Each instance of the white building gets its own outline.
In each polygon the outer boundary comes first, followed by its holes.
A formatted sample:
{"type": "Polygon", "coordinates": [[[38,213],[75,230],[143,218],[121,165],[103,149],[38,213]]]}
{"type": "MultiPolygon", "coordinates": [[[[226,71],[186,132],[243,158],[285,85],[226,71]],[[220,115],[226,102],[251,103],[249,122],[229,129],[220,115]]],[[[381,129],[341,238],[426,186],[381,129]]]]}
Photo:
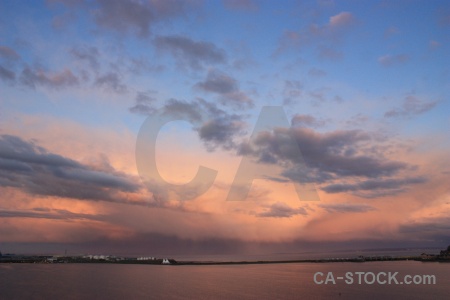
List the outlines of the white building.
{"type": "Polygon", "coordinates": [[[166,258],[164,258],[162,262],[162,264],[170,264],[169,260],[166,258]]]}

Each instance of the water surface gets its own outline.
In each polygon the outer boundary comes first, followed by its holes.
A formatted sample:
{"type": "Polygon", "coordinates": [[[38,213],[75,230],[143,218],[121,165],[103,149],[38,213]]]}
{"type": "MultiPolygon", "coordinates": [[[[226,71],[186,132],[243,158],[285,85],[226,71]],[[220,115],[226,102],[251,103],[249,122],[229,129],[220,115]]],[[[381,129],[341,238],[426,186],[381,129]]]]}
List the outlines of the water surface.
{"type": "Polygon", "coordinates": [[[302,263],[259,265],[172,266],[152,265],[88,264],[0,264],[0,299],[211,299],[317,299],[322,298],[337,299],[381,299],[447,299],[450,294],[450,263],[424,263],[412,261],[349,263],[302,263]],[[336,276],[344,276],[346,272],[399,272],[398,278],[402,279],[404,275],[431,274],[437,277],[437,285],[402,285],[356,284],[348,285],[338,279],[336,284],[318,285],[313,282],[314,274],[319,271],[324,273],[331,272],[336,276]]]}

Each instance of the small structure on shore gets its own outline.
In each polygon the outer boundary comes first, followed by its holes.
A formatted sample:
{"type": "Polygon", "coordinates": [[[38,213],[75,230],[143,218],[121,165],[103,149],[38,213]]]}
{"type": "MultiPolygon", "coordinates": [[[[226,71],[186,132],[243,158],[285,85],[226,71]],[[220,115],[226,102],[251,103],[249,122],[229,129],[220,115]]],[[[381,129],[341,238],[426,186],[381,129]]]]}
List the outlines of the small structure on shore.
{"type": "Polygon", "coordinates": [[[422,253],[420,257],[421,257],[421,260],[432,260],[436,259],[436,255],[432,254],[422,253]]]}
{"type": "Polygon", "coordinates": [[[436,254],[432,254],[422,253],[420,257],[422,261],[450,261],[450,246],[448,246],[446,250],[442,250],[441,249],[440,254],[434,255],[436,254]]]}
{"type": "Polygon", "coordinates": [[[170,261],[166,258],[164,258],[162,262],[162,264],[170,264],[170,261]]]}

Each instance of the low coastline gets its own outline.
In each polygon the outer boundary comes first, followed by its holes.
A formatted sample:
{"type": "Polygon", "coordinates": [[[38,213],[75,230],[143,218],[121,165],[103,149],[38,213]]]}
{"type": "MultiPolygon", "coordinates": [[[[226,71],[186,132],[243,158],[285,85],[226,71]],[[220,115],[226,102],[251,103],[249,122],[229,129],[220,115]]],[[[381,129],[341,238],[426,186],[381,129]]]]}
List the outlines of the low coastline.
{"type": "Polygon", "coordinates": [[[87,259],[79,257],[58,257],[57,259],[44,256],[20,256],[16,257],[4,258],[0,259],[0,263],[40,263],[45,264],[80,263],[89,264],[93,263],[100,264],[129,264],[152,265],[168,265],[177,266],[196,265],[200,266],[215,265],[248,265],[271,264],[309,263],[360,263],[369,262],[392,261],[411,261],[434,262],[450,262],[447,260],[432,260],[434,261],[424,260],[419,256],[387,257],[382,257],[334,258],[314,259],[277,260],[240,261],[177,261],[173,259],[168,259],[168,263],[163,263],[164,259],[158,259],[145,261],[137,260],[134,258],[129,258],[118,260],[111,260],[101,259],[99,260],[87,259]]]}
{"type": "Polygon", "coordinates": [[[159,258],[151,256],[141,257],[125,257],[105,255],[78,255],[74,256],[62,255],[22,255],[8,254],[2,255],[0,251],[0,263],[40,263],[44,264],[65,263],[86,263],[109,264],[132,264],[155,265],[176,265],[180,266],[187,265],[244,265],[271,264],[308,263],[330,263],[343,262],[358,263],[380,261],[410,261],[433,262],[450,262],[450,245],[446,250],[442,250],[439,254],[431,254],[423,253],[419,255],[386,255],[366,256],[360,255],[356,257],[344,258],[325,258],[313,259],[309,258],[303,259],[245,260],[235,261],[222,261],[180,260],[178,261],[172,258],[159,258]]]}

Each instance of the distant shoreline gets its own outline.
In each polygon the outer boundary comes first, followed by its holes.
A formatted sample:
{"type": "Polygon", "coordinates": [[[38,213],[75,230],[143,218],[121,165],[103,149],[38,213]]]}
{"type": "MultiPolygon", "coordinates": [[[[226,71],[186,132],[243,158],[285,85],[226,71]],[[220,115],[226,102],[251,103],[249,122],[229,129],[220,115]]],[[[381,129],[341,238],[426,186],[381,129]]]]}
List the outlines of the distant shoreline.
{"type": "Polygon", "coordinates": [[[423,261],[418,257],[392,257],[394,258],[385,259],[365,260],[352,258],[340,259],[311,259],[289,260],[285,260],[263,261],[227,261],[223,262],[209,261],[201,262],[203,261],[178,261],[175,265],[246,265],[269,264],[278,264],[301,263],[336,263],[340,262],[355,263],[374,262],[387,261],[423,261]]]}
{"type": "Polygon", "coordinates": [[[72,264],[88,264],[92,263],[101,264],[129,264],[152,265],[173,265],[177,266],[190,265],[208,266],[209,265],[250,265],[273,264],[306,263],[327,263],[346,262],[355,263],[385,261],[410,261],[433,262],[450,262],[450,245],[446,250],[442,250],[438,255],[423,253],[420,255],[405,255],[401,256],[385,255],[366,256],[360,255],[356,257],[348,258],[337,258],[295,259],[273,260],[259,260],[253,261],[249,260],[235,261],[200,261],[192,260],[178,261],[172,258],[159,258],[151,256],[137,257],[126,257],[107,255],[77,255],[73,256],[63,255],[22,255],[8,254],[2,255],[0,252],[0,263],[14,263],[63,264],[67,263],[72,264]]]}
{"type": "MultiPolygon", "coordinates": [[[[335,263],[339,262],[356,263],[370,262],[391,261],[424,261],[418,256],[409,256],[407,257],[385,257],[351,258],[336,258],[314,259],[281,260],[270,260],[248,261],[177,261],[173,259],[169,259],[169,263],[165,265],[179,266],[194,265],[250,265],[273,264],[305,263],[335,263]]],[[[65,263],[74,264],[90,264],[94,263],[101,264],[128,264],[151,265],[162,265],[164,260],[160,259],[145,261],[131,259],[127,259],[115,261],[109,260],[99,260],[85,259],[66,257],[62,257],[57,260],[48,260],[48,258],[40,257],[18,257],[14,259],[0,259],[0,263],[29,263],[52,264],[61,264],[65,263]]]]}

